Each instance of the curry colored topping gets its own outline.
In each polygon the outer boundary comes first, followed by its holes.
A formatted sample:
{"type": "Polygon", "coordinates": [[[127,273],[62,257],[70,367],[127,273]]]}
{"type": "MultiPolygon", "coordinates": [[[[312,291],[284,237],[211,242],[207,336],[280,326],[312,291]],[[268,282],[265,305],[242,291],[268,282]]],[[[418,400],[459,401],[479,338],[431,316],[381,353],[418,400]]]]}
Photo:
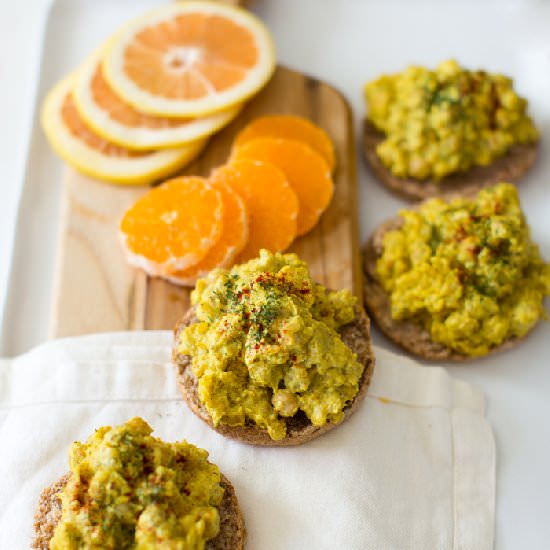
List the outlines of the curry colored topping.
{"type": "Polygon", "coordinates": [[[219,534],[220,522],[217,507],[221,502],[224,491],[220,484],[220,474],[217,467],[207,461],[208,453],[185,442],[167,443],[151,436],[152,428],[142,419],[137,417],[120,426],[99,428],[85,443],[75,442],[70,451],[70,478],[61,494],[62,517],[57,526],[50,544],[52,550],[83,548],[92,549],[130,549],[149,550],[160,548],[179,550],[203,550],[206,542],[219,534]]]}
{"type": "Polygon", "coordinates": [[[395,176],[420,179],[433,178],[437,181],[450,174],[466,171],[474,165],[488,165],[497,158],[503,155],[515,144],[534,143],[540,135],[527,114],[527,101],[515,93],[512,80],[502,75],[462,69],[454,59],[441,63],[434,71],[421,67],[411,66],[401,73],[382,77],[367,84],[365,90],[369,118],[386,136],[385,140],[377,146],[377,154],[395,176]]]}
{"type": "Polygon", "coordinates": [[[198,392],[215,425],[243,426],[248,420],[267,430],[272,439],[283,439],[287,433],[285,419],[303,411],[314,426],[321,426],[328,422],[336,423],[342,420],[344,408],[357,394],[363,367],[349,347],[345,345],[337,331],[354,320],[356,299],[346,290],[334,292],[314,283],[309,274],[307,265],[294,254],[271,253],[263,249],[259,257],[229,270],[216,270],[205,279],[200,280],[192,296],[199,322],[187,327],[181,334],[178,351],[192,356],[192,368],[198,379],[198,392]]]}
{"type": "Polygon", "coordinates": [[[417,210],[400,212],[404,222],[402,228],[386,233],[383,243],[383,252],[377,263],[377,274],[386,291],[391,295],[392,315],[394,319],[412,319],[423,325],[430,332],[432,339],[462,354],[474,356],[486,354],[492,348],[511,338],[524,336],[542,318],[546,317],[543,300],[550,292],[550,266],[541,259],[538,248],[531,240],[528,226],[521,209],[514,185],[503,183],[481,191],[475,199],[456,199],[448,203],[440,199],[433,199],[422,204],[417,210]]]}

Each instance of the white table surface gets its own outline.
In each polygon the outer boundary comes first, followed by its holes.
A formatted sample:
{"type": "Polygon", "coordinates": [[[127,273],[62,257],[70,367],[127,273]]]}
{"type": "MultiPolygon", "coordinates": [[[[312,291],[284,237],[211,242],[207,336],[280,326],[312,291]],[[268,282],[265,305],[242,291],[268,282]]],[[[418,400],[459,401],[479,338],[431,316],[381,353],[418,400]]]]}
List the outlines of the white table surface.
{"type": "MultiPolygon", "coordinates": [[[[550,41],[550,1],[499,2],[449,1],[416,2],[392,0],[378,3],[361,0],[255,0],[254,9],[274,31],[280,62],[331,82],[346,95],[354,109],[357,135],[364,110],[361,92],[363,82],[384,70],[394,71],[414,61],[431,65],[444,58],[457,54],[465,64],[513,73],[520,90],[530,90],[533,109],[546,136],[550,135],[550,41]],[[375,31],[385,37],[373,45],[368,33],[375,31]],[[418,40],[402,40],[403,35],[418,34],[418,40]]],[[[543,324],[523,345],[512,351],[463,366],[449,367],[452,373],[480,387],[487,396],[489,418],[494,428],[498,452],[496,548],[506,550],[525,548],[532,550],[550,548],[550,523],[547,518],[550,507],[550,324],[543,324]]],[[[15,222],[32,122],[31,115],[38,72],[41,32],[48,0],[0,1],[0,313],[7,290],[15,222]]],[[[544,163],[540,163],[521,191],[534,236],[546,258],[550,260],[550,194],[544,184],[544,163]]],[[[378,186],[363,164],[358,144],[361,227],[363,240],[376,225],[405,205],[378,186]]],[[[391,349],[391,344],[375,332],[375,341],[391,349]]],[[[549,156],[548,138],[541,151],[544,158],[549,156]]],[[[9,340],[9,319],[5,319],[3,332],[9,340]]],[[[54,257],[43,269],[53,270],[54,257]]]]}

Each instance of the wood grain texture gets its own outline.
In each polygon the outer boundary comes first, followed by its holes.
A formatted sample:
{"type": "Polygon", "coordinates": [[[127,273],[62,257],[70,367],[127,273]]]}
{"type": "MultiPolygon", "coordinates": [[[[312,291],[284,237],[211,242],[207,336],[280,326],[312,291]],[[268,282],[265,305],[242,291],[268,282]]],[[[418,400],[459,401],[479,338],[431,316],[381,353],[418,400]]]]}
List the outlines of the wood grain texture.
{"type": "MultiPolygon", "coordinates": [[[[118,224],[124,210],[148,189],[113,186],[93,180],[68,169],[64,184],[64,205],[61,223],[56,277],[50,331],[51,338],[105,331],[148,329],[171,329],[189,306],[189,289],[181,288],[159,279],[153,279],[127,265],[118,238],[118,224]]],[[[267,87],[248,104],[233,123],[213,138],[199,158],[185,169],[184,174],[209,175],[210,171],[226,161],[236,133],[251,120],[261,115],[281,113],[302,115],[325,128],[334,142],[337,159],[334,199],[318,224],[311,232],[297,240],[290,249],[309,263],[313,277],[326,286],[337,289],[348,288],[361,298],[361,273],[359,251],[355,147],[351,112],[346,100],[333,88],[319,81],[280,66],[267,87]]]]}

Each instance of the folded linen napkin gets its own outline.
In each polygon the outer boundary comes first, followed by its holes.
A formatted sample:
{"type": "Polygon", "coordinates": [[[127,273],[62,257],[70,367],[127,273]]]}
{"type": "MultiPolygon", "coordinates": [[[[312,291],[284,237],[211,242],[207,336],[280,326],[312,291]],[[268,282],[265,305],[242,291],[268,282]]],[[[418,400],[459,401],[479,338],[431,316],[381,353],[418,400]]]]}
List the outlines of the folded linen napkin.
{"type": "Polygon", "coordinates": [[[32,534],[33,515],[40,491],[67,470],[67,450],[73,441],[86,439],[98,426],[119,424],[139,414],[153,426],[155,435],[170,440],[184,439],[210,451],[210,458],[233,482],[244,514],[248,536],[247,550],[313,549],[410,550],[483,550],[493,548],[495,484],[495,449],[492,431],[484,417],[484,398],[468,384],[451,378],[443,369],[423,367],[404,357],[375,347],[377,366],[367,398],[354,415],[334,431],[297,448],[255,448],[223,438],[194,416],[178,394],[170,358],[171,332],[131,332],[88,336],[49,342],[20,357],[0,362],[0,548],[28,548],[32,534]]]}

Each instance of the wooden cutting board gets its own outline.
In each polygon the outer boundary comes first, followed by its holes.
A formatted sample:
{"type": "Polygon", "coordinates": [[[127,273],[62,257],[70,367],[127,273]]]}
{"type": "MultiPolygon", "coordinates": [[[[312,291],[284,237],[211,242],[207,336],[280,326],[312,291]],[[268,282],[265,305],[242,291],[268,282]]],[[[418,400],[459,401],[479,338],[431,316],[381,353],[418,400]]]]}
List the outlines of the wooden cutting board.
{"type": "MultiPolygon", "coordinates": [[[[141,271],[128,266],[118,240],[118,224],[123,212],[148,188],[115,186],[93,180],[68,169],[64,183],[64,193],[50,331],[51,338],[96,332],[147,329],[170,329],[189,306],[190,290],[147,276],[141,271]]],[[[357,209],[356,161],[351,111],[344,97],[330,85],[280,66],[271,81],[257,97],[250,102],[232,124],[212,138],[202,155],[185,170],[185,174],[206,175],[227,160],[234,136],[249,121],[263,114],[286,113],[307,117],[327,131],[334,143],[337,157],[334,198],[315,229],[296,241],[291,249],[309,263],[313,277],[326,286],[337,289],[348,288],[360,297],[361,287],[357,209]]]]}

